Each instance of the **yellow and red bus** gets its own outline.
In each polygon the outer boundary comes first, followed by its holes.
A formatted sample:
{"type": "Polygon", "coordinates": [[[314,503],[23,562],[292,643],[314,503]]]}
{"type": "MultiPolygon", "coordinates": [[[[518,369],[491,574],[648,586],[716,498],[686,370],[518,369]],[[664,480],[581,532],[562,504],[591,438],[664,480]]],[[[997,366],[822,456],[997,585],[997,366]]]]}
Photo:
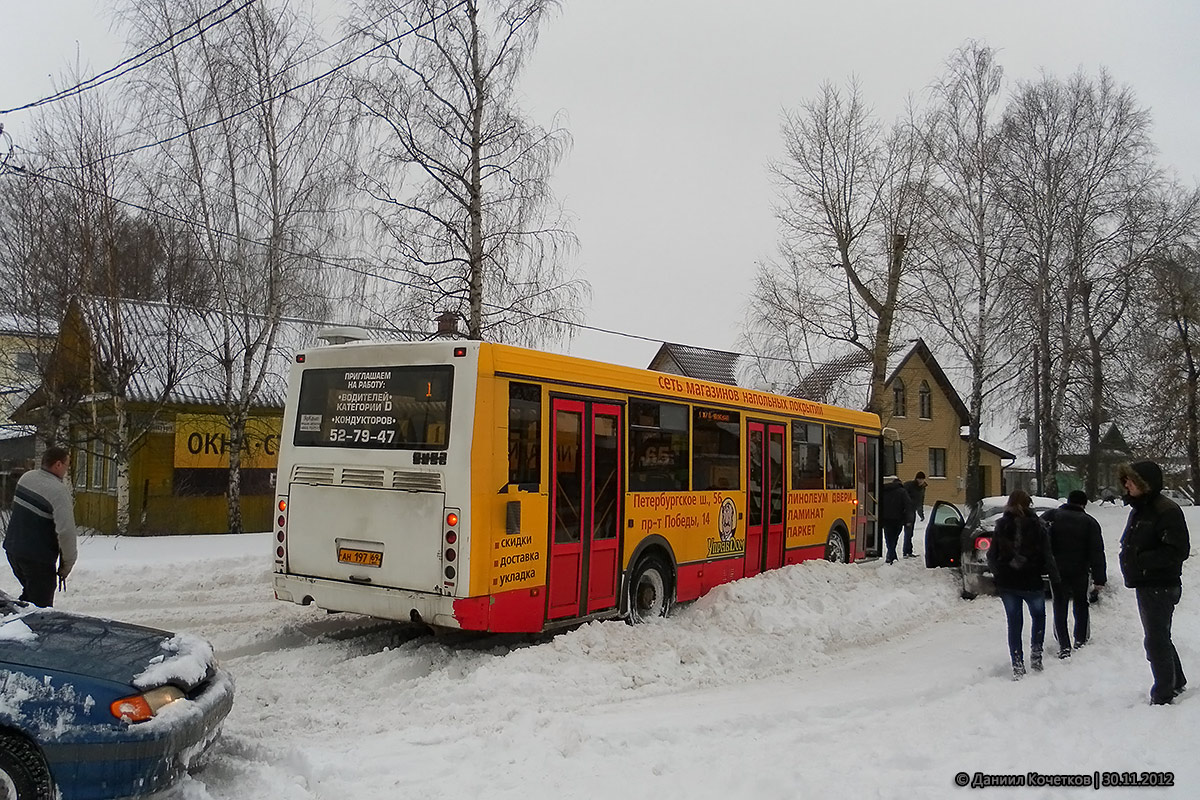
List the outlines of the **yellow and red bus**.
{"type": "Polygon", "coordinates": [[[492,343],[442,340],[416,343],[352,342],[315,348],[296,354],[286,402],[277,478],[274,589],[277,599],[326,609],[477,631],[535,632],[586,620],[623,617],[635,622],[667,613],[675,602],[693,600],[718,585],[806,559],[851,561],[879,551],[874,499],[880,482],[883,432],[874,414],[727,385],[492,343]]]}

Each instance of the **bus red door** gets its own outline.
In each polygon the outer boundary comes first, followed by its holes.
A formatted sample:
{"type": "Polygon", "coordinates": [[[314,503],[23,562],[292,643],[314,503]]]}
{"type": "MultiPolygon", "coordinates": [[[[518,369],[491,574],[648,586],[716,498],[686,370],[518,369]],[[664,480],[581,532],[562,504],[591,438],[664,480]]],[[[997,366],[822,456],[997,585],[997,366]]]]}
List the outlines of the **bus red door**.
{"type": "Polygon", "coordinates": [[[749,421],[747,425],[748,430],[747,445],[747,519],[744,576],[755,575],[764,570],[783,565],[785,537],[784,482],[784,425],[749,421]]]}
{"type": "Polygon", "coordinates": [[[554,399],[551,408],[551,436],[552,450],[548,606],[548,619],[559,619],[580,616],[615,606],[616,598],[623,475],[621,468],[621,408],[615,405],[568,399],[554,399]]]}

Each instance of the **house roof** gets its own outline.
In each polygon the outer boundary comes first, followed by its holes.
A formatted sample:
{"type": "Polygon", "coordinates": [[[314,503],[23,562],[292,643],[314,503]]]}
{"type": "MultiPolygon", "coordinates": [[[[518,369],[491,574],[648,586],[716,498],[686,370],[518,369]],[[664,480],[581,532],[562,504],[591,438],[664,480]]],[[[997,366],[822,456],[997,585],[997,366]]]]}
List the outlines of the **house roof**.
{"type": "MultiPolygon", "coordinates": [[[[292,318],[281,319],[270,347],[255,344],[265,327],[266,317],[247,313],[222,314],[215,311],[151,301],[84,296],[73,299],[62,324],[63,332],[74,331],[85,350],[90,349],[93,368],[84,353],[71,353],[65,336],[60,335],[51,360],[54,368],[74,374],[75,381],[89,379],[78,371],[94,372],[97,380],[92,392],[119,392],[114,376],[127,375],[123,396],[128,402],[192,405],[222,405],[225,396],[226,376],[225,363],[232,362],[237,381],[245,355],[254,349],[250,372],[255,375],[266,361],[263,381],[251,404],[262,409],[283,406],[293,353],[317,343],[319,332],[338,323],[292,318]]],[[[358,326],[372,339],[384,340],[420,338],[412,332],[358,326]]],[[[38,407],[45,397],[41,388],[22,404],[22,413],[38,407]]]]}
{"type": "Polygon", "coordinates": [[[737,386],[736,371],[741,354],[672,343],[664,342],[649,364],[648,369],[703,380],[737,386]]]}
{"type": "MultiPolygon", "coordinates": [[[[791,395],[826,403],[858,408],[866,408],[871,388],[872,358],[870,352],[857,351],[820,364],[791,391],[791,395]]],[[[890,386],[906,363],[914,357],[921,359],[951,405],[963,426],[969,423],[969,412],[938,362],[922,338],[897,341],[890,346],[886,370],[885,386],[890,386]]]]}
{"type": "MultiPolygon", "coordinates": [[[[1013,459],[1015,464],[1018,456],[996,445],[990,443],[980,438],[979,443],[981,448],[993,453],[1001,458],[1013,459]]],[[[969,439],[968,434],[961,434],[960,437],[964,442],[969,439]]]]}

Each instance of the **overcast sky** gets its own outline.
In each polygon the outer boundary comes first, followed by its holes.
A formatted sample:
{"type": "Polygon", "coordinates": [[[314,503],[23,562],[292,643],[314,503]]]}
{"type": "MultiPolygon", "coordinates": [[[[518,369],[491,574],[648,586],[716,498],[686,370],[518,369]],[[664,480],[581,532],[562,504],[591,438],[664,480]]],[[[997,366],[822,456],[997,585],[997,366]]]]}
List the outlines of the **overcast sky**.
{"type": "MultiPolygon", "coordinates": [[[[546,125],[560,111],[575,143],[556,176],[556,192],[574,217],[581,244],[575,267],[594,289],[587,324],[606,329],[719,349],[735,349],[756,264],[775,252],[774,192],[765,165],[780,153],[780,112],[815,96],[822,81],[858,77],[866,98],[886,122],[898,114],[908,93],[920,99],[950,53],[971,37],[997,48],[1009,82],[1036,77],[1039,68],[1063,78],[1080,66],[1092,74],[1103,65],[1152,111],[1162,160],[1191,185],[1200,177],[1200,106],[1195,99],[1200,83],[1200,4],[1192,0],[908,0],[844,0],[834,3],[766,0],[565,0],[562,10],[546,25],[523,84],[526,108],[535,120],[546,125]]],[[[109,3],[98,0],[0,0],[0,109],[45,96],[53,87],[53,78],[78,57],[89,75],[121,60],[120,42],[110,31],[109,3]]],[[[654,343],[584,331],[571,348],[576,354],[644,367],[657,347],[654,343]]],[[[18,138],[27,115],[8,115],[0,122],[18,138]]],[[[320,7],[335,18],[346,5],[339,0],[320,0],[320,7]]]]}

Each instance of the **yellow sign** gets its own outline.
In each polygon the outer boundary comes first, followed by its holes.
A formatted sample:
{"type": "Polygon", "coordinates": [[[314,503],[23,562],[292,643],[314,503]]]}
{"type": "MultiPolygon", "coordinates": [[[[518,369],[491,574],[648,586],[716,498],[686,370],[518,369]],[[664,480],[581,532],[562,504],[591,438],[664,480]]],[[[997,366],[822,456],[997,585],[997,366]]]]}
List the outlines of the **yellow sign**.
{"type": "MultiPolygon", "coordinates": [[[[176,468],[229,468],[230,432],[228,422],[221,416],[178,414],[175,423],[175,443],[174,464],[176,468]]],[[[276,468],[282,421],[281,416],[248,418],[241,450],[241,468],[276,468]]]]}

